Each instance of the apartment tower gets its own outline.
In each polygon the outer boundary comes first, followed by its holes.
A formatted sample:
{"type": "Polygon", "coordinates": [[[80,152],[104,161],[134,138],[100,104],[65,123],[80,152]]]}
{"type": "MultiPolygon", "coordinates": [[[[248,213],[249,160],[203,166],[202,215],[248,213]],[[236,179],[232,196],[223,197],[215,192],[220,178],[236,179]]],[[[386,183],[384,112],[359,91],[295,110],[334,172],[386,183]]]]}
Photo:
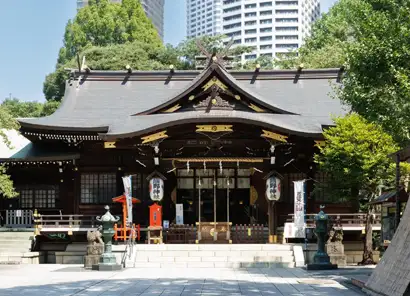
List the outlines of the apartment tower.
{"type": "Polygon", "coordinates": [[[263,0],[187,0],[187,37],[190,38],[206,35],[213,35],[222,34],[234,39],[234,44],[239,45],[247,45],[254,48],[253,52],[243,55],[242,60],[244,61],[254,59],[260,56],[276,57],[285,54],[300,47],[305,37],[309,35],[312,23],[320,16],[320,0],[275,0],[271,1],[263,0]]]}

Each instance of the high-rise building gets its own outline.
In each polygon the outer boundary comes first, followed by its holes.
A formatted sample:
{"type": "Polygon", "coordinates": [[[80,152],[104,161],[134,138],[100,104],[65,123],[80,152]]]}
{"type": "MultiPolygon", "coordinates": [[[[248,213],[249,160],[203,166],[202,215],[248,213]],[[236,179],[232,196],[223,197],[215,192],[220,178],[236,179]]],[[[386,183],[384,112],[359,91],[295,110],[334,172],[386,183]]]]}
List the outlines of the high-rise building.
{"type": "Polygon", "coordinates": [[[276,57],[287,53],[291,50],[299,48],[303,42],[304,38],[310,34],[311,25],[320,16],[320,0],[276,0],[272,1],[262,0],[187,0],[187,37],[190,38],[205,35],[212,35],[223,34],[234,40],[234,45],[248,45],[254,48],[253,52],[244,54],[242,58],[243,61],[254,59],[260,56],[276,57]]]}
{"type": "MultiPolygon", "coordinates": [[[[138,0],[140,1],[148,18],[150,18],[157,30],[162,40],[163,40],[164,36],[164,1],[166,0],[138,0]]],[[[77,0],[77,9],[79,9],[87,5],[89,0],[77,0]]],[[[123,1],[121,0],[111,0],[112,3],[120,3],[123,1]]]]}

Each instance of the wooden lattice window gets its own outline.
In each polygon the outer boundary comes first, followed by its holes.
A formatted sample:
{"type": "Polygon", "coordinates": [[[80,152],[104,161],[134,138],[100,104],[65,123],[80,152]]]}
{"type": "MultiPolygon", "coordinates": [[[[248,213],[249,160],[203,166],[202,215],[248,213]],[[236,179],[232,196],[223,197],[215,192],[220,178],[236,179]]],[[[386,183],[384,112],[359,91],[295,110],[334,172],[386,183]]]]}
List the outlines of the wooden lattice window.
{"type": "Polygon", "coordinates": [[[88,204],[94,204],[111,203],[113,197],[116,197],[117,193],[117,184],[116,180],[117,178],[115,173],[85,173],[81,175],[81,203],[88,204]]]}
{"type": "Polygon", "coordinates": [[[28,186],[17,188],[17,192],[19,193],[20,207],[23,208],[38,208],[38,209],[45,208],[56,208],[56,201],[58,198],[58,186],[48,185],[38,185],[36,186],[28,186]]]}

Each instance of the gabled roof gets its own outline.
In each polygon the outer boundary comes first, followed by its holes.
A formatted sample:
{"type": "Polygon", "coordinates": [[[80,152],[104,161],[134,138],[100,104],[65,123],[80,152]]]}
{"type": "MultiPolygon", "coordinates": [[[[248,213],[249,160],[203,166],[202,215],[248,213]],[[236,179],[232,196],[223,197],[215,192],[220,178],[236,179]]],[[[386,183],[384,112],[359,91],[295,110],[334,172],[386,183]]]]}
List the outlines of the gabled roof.
{"type": "Polygon", "coordinates": [[[168,124],[176,124],[190,120],[197,122],[209,120],[223,120],[228,117],[231,121],[247,120],[303,134],[320,134],[322,126],[331,125],[331,117],[345,114],[348,110],[336,99],[332,98],[332,83],[336,83],[340,75],[340,69],[298,70],[250,71],[227,71],[217,66],[201,71],[148,71],[135,71],[131,73],[124,71],[90,71],[89,73],[73,71],[73,77],[67,82],[65,96],[61,106],[54,114],[43,118],[19,119],[22,129],[42,131],[93,132],[114,136],[136,134],[168,124]],[[258,113],[234,111],[230,113],[179,112],[170,114],[158,114],[146,115],[171,104],[186,96],[200,83],[209,77],[212,73],[216,73],[222,77],[227,86],[234,88],[243,95],[266,108],[267,113],[258,113]],[[280,114],[269,113],[273,111],[280,114]]]}

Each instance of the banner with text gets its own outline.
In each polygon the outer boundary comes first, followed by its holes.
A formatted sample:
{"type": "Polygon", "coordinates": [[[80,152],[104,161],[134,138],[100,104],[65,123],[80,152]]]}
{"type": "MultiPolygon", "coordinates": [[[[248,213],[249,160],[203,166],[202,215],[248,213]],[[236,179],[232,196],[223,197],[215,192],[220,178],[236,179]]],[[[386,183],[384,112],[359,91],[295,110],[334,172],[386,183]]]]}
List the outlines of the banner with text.
{"type": "Polygon", "coordinates": [[[182,225],[184,224],[183,209],[183,204],[176,204],[176,224],[178,225],[182,225]]]}
{"type": "Polygon", "coordinates": [[[127,214],[127,218],[126,220],[128,225],[131,225],[133,220],[132,213],[132,183],[131,176],[122,177],[122,178],[124,186],[124,194],[126,198],[127,214]]]}
{"type": "Polygon", "coordinates": [[[294,224],[295,238],[305,238],[305,180],[301,180],[303,181],[294,181],[294,224]]]}

